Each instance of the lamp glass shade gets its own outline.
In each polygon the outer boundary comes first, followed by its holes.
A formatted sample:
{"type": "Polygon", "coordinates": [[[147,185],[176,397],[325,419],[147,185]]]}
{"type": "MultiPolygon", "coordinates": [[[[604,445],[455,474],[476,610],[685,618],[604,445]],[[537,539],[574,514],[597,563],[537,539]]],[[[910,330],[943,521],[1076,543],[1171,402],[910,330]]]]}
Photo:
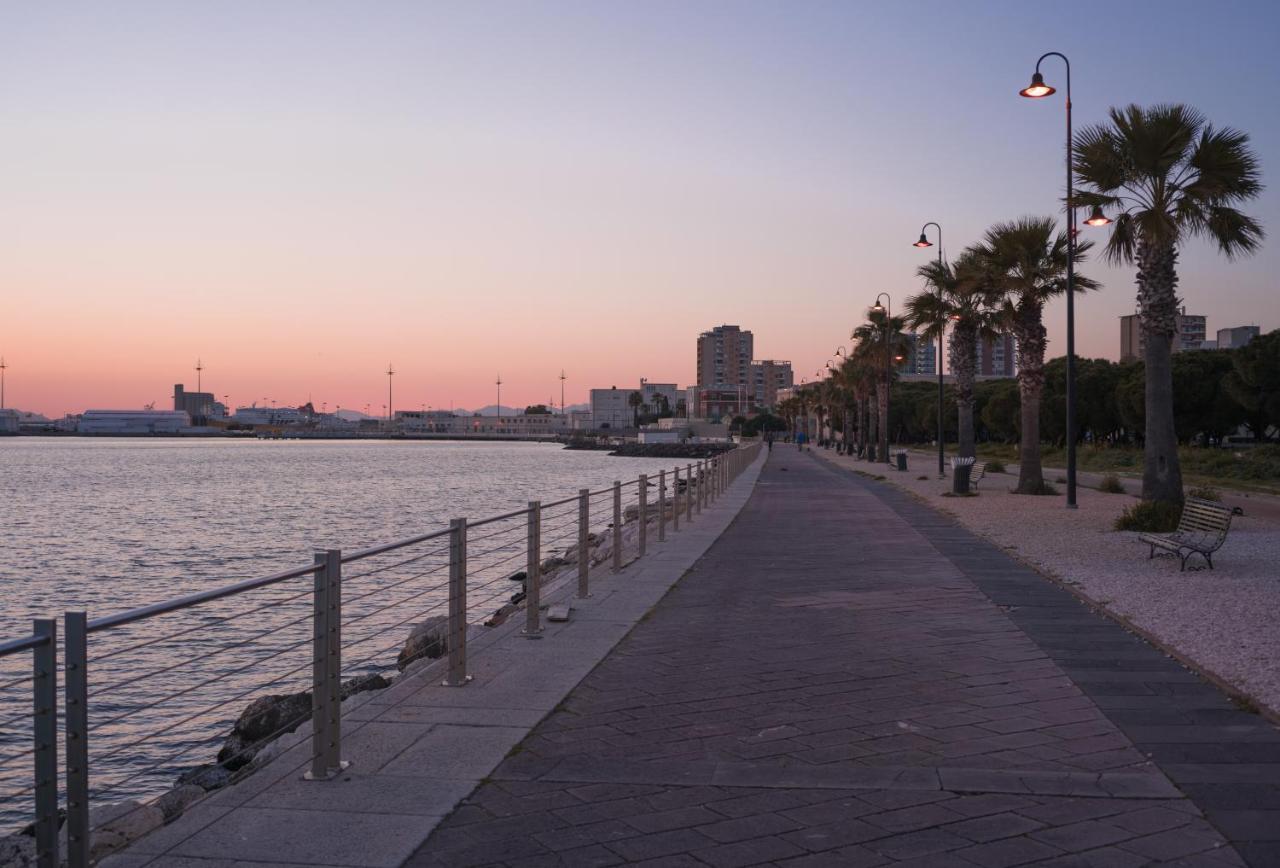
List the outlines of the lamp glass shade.
{"type": "Polygon", "coordinates": [[[1095,205],[1092,210],[1090,216],[1084,221],[1087,225],[1097,227],[1108,225],[1114,222],[1103,213],[1100,206],[1095,205]]]}
{"type": "Polygon", "coordinates": [[[1056,92],[1056,89],[1046,84],[1041,73],[1035,72],[1030,85],[1019,92],[1021,96],[1031,98],[1039,98],[1049,96],[1056,92]]]}
{"type": "Polygon", "coordinates": [[[928,241],[925,234],[921,233],[919,239],[912,245],[919,248],[924,248],[931,247],[932,243],[928,241]]]}
{"type": "Polygon", "coordinates": [[[884,310],[883,306],[881,304],[877,299],[871,308],[872,311],[880,312],[884,310]]]}

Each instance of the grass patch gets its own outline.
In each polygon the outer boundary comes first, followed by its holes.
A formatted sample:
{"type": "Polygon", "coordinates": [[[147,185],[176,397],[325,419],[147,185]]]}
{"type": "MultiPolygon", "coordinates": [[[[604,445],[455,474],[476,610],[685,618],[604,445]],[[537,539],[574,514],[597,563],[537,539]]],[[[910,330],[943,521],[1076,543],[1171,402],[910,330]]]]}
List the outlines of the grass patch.
{"type": "Polygon", "coordinates": [[[1065,476],[1060,476],[1055,478],[1054,482],[1058,484],[1066,484],[1067,480],[1065,476]]]}
{"type": "Polygon", "coordinates": [[[1204,500],[1219,502],[1222,500],[1221,492],[1214,488],[1206,486],[1201,486],[1192,488],[1187,491],[1187,496],[1204,500]]]}
{"type": "Polygon", "coordinates": [[[1005,464],[999,460],[987,460],[986,471],[988,473],[1005,473],[1006,469],[1005,464]]]}
{"type": "Polygon", "coordinates": [[[942,497],[978,497],[979,493],[975,491],[971,491],[964,493],[957,493],[950,491],[946,491],[941,494],[942,497]]]}
{"type": "Polygon", "coordinates": [[[1038,496],[1054,496],[1060,493],[1052,484],[1042,480],[1039,485],[1028,491],[1020,491],[1015,488],[1011,493],[1038,496]]]}
{"type": "Polygon", "coordinates": [[[1105,493],[1118,494],[1122,494],[1126,492],[1122,481],[1119,476],[1113,473],[1104,475],[1099,484],[1098,490],[1105,493]]]}
{"type": "Polygon", "coordinates": [[[1181,516],[1182,508],[1181,504],[1171,503],[1164,501],[1142,501],[1127,508],[1116,520],[1114,526],[1117,531],[1132,531],[1165,533],[1175,531],[1181,516]]]}
{"type": "Polygon", "coordinates": [[[919,481],[927,481],[928,477],[927,475],[921,475],[916,478],[919,481]]]}

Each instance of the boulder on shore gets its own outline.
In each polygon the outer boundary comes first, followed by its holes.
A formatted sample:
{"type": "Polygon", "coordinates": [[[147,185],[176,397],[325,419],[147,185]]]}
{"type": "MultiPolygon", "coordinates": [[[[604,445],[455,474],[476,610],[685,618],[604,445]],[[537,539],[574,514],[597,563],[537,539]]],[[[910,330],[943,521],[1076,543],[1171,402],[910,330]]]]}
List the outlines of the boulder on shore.
{"type": "Polygon", "coordinates": [[[448,637],[449,629],[447,616],[439,615],[429,618],[413,626],[397,658],[397,667],[401,672],[412,662],[425,658],[436,659],[448,652],[448,637]]]}

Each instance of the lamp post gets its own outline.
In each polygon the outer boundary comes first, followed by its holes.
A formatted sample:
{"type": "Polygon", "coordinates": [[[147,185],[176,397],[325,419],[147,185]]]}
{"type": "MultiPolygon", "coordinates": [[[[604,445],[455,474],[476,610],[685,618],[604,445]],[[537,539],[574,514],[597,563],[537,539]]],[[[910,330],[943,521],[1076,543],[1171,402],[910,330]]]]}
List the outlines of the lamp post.
{"type": "Polygon", "coordinates": [[[1040,66],[1044,59],[1053,56],[1060,58],[1065,63],[1067,84],[1066,103],[1066,186],[1068,248],[1067,273],[1067,310],[1066,429],[1067,451],[1067,509],[1077,508],[1076,496],[1077,486],[1076,463],[1075,390],[1074,310],[1074,261],[1076,248],[1075,211],[1073,191],[1072,148],[1073,143],[1070,63],[1065,55],[1057,51],[1046,53],[1039,58],[1030,85],[1019,92],[1021,96],[1029,98],[1044,98],[1056,92],[1055,88],[1046,84],[1040,71],[1040,66]]]}
{"type": "Polygon", "coordinates": [[[882,434],[883,459],[888,463],[889,428],[888,428],[890,405],[891,361],[890,331],[891,309],[891,296],[887,293],[883,292],[878,294],[871,309],[885,314],[884,328],[885,356],[886,360],[884,396],[884,417],[880,422],[882,434]],[[880,300],[882,296],[885,300],[885,304],[881,305],[880,300]]]}
{"type": "MultiPolygon", "coordinates": [[[[943,363],[945,323],[942,323],[938,338],[938,353],[937,360],[938,382],[937,418],[938,462],[939,479],[945,477],[944,432],[943,410],[945,390],[944,386],[943,363]]],[[[913,246],[924,249],[933,245],[928,241],[925,230],[932,225],[937,230],[938,244],[938,262],[940,267],[943,263],[942,230],[939,224],[935,222],[928,222],[922,226],[920,236],[913,246]]],[[[944,301],[940,286],[938,292],[940,303],[944,301]]]]}
{"type": "Polygon", "coordinates": [[[501,414],[501,389],[502,381],[499,373],[496,378],[497,398],[497,420],[495,430],[496,431],[499,426],[500,428],[502,415],[501,414]]]}

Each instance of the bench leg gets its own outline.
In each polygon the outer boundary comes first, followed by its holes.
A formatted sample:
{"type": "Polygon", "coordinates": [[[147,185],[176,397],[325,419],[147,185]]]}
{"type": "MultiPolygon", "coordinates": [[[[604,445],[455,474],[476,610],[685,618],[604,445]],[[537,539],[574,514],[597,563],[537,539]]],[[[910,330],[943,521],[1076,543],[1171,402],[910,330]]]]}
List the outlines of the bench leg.
{"type": "Polygon", "coordinates": [[[1154,544],[1150,544],[1149,560],[1154,558],[1154,548],[1155,548],[1154,544]]]}
{"type": "Polygon", "coordinates": [[[1209,567],[1211,571],[1214,569],[1212,564],[1211,555],[1205,552],[1204,556],[1209,567]]]}
{"type": "Polygon", "coordinates": [[[1186,567],[1186,563],[1192,552],[1188,551],[1187,554],[1181,556],[1181,566],[1180,571],[1185,571],[1186,567]]]}

